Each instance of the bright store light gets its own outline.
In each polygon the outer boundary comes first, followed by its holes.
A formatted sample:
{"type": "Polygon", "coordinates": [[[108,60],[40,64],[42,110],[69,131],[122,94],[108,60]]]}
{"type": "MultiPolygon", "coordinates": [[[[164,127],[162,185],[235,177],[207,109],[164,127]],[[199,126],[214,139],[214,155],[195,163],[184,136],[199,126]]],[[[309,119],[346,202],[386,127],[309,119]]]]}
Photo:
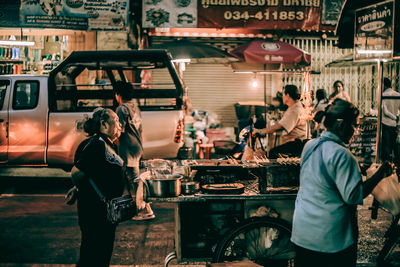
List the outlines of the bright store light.
{"type": "Polygon", "coordinates": [[[360,54],[389,54],[393,52],[390,50],[357,50],[357,53],[360,54]]]}
{"type": "Polygon", "coordinates": [[[172,62],[179,63],[190,63],[191,61],[191,59],[173,59],[172,62]]]}
{"type": "Polygon", "coordinates": [[[6,40],[0,40],[0,45],[17,46],[34,46],[35,44],[35,42],[31,41],[22,41],[6,40]]]}

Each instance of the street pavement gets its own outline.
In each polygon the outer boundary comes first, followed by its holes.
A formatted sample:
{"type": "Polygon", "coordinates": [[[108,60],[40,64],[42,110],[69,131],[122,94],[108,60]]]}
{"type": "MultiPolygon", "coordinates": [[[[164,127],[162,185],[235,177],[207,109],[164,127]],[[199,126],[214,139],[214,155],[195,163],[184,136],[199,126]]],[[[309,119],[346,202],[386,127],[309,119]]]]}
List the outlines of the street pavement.
{"type": "MultiPolygon", "coordinates": [[[[73,266],[78,257],[80,240],[80,233],[77,221],[76,207],[64,205],[63,194],[22,194],[12,191],[0,195],[0,253],[0,266],[9,267],[44,267],[51,266],[56,267],[73,266]]],[[[174,211],[173,204],[167,203],[152,203],[157,218],[150,221],[129,221],[118,225],[114,253],[112,259],[112,266],[158,267],[163,265],[165,256],[174,250],[174,211]]],[[[382,210],[379,211],[377,220],[372,220],[368,209],[373,197],[368,197],[363,205],[359,209],[359,222],[360,234],[358,260],[358,266],[375,266],[376,257],[384,242],[384,233],[390,224],[391,216],[382,210]]],[[[169,266],[206,266],[205,262],[180,264],[173,260],[169,266]]]]}

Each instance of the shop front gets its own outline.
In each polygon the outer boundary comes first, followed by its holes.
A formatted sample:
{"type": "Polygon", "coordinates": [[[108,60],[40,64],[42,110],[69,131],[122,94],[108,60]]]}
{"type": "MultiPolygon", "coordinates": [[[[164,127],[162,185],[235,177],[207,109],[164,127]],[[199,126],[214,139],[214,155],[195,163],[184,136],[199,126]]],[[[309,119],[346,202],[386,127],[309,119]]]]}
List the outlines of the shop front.
{"type": "Polygon", "coordinates": [[[69,1],[49,1],[3,1],[0,7],[0,74],[41,74],[46,75],[73,51],[84,50],[127,49],[127,36],[129,1],[125,0],[115,1],[108,0],[104,1],[87,1],[83,0],[69,1]],[[116,35],[110,38],[108,33],[116,35]]]}
{"type": "Polygon", "coordinates": [[[3,44],[0,43],[0,74],[35,74],[46,75],[53,69],[74,50],[96,50],[96,32],[86,31],[38,29],[24,29],[4,28],[0,30],[0,38],[4,41],[9,41],[3,44]]]}

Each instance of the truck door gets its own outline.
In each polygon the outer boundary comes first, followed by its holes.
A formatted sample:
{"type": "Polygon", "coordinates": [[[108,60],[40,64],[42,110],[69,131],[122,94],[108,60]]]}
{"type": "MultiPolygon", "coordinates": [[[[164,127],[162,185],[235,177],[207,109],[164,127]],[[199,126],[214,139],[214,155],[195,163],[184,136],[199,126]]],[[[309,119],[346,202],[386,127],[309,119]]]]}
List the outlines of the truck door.
{"type": "Polygon", "coordinates": [[[46,87],[45,80],[41,82],[38,80],[24,80],[16,80],[13,87],[9,110],[9,133],[8,162],[11,164],[43,164],[47,161],[45,157],[47,120],[47,95],[39,95],[45,94],[45,90],[40,90],[40,86],[46,87]]]}
{"type": "Polygon", "coordinates": [[[7,162],[8,146],[8,112],[10,89],[10,80],[6,79],[0,79],[0,162],[5,163],[3,162],[7,162]]]}

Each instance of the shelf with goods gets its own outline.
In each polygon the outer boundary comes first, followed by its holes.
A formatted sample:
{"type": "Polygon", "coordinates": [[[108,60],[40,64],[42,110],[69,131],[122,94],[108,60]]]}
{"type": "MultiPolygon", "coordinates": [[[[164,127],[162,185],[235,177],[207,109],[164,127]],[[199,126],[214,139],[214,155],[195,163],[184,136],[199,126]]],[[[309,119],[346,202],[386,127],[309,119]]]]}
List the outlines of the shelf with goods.
{"type": "Polygon", "coordinates": [[[2,42],[0,45],[0,74],[40,74],[47,75],[52,69],[56,67],[66,52],[67,48],[68,38],[65,36],[51,35],[43,35],[36,32],[31,35],[30,31],[25,33],[30,36],[22,35],[19,36],[11,30],[0,31],[0,41],[2,42]]]}
{"type": "Polygon", "coordinates": [[[68,56],[71,51],[82,50],[94,50],[97,46],[97,32],[91,31],[82,31],[55,29],[13,28],[0,28],[0,48],[7,48],[8,51],[6,57],[0,58],[0,65],[15,64],[23,66],[17,69],[23,74],[33,74],[46,75],[68,56]],[[19,58],[15,58],[16,49],[19,49],[19,58]],[[8,60],[22,60],[22,62],[8,62],[8,60]],[[14,58],[11,52],[14,47],[14,58]],[[3,45],[5,41],[10,44],[3,45]]]}
{"type": "Polygon", "coordinates": [[[23,68],[25,61],[26,60],[19,60],[21,59],[15,60],[8,60],[0,59],[0,75],[3,74],[22,74],[23,72],[23,68]]]}
{"type": "Polygon", "coordinates": [[[23,64],[25,60],[25,59],[20,57],[20,49],[21,48],[12,46],[13,47],[7,46],[0,46],[0,74],[18,74],[22,73],[23,64]]]}

